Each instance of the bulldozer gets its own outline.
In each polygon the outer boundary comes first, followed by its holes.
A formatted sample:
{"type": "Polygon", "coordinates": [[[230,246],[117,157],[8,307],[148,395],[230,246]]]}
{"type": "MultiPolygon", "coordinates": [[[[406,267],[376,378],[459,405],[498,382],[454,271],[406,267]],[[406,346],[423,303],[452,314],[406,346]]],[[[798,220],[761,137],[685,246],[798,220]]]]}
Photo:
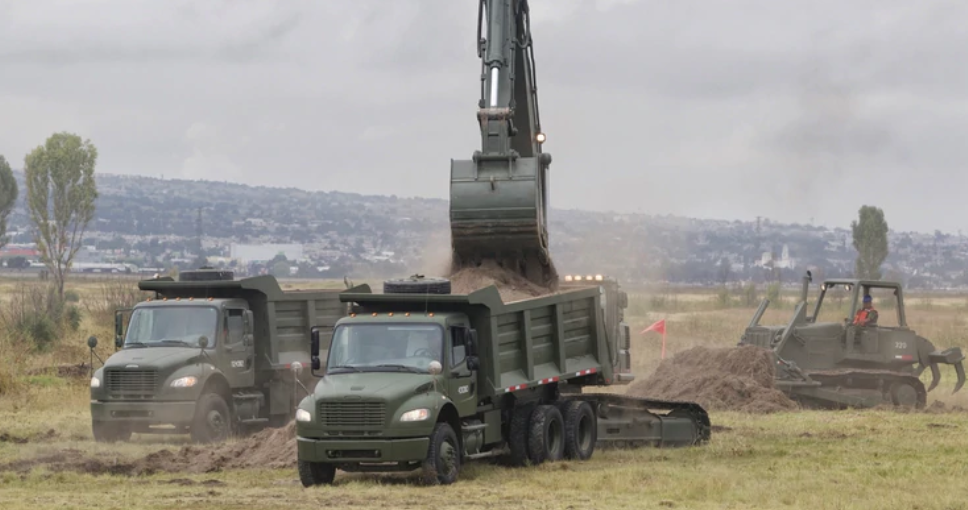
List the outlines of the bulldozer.
{"type": "Polygon", "coordinates": [[[865,408],[887,405],[920,409],[926,405],[927,393],[936,388],[941,378],[939,364],[953,365],[957,378],[953,393],[958,392],[965,383],[964,355],[958,346],[940,351],[928,340],[908,327],[901,283],[888,281],[855,279],[825,279],[822,284],[811,315],[807,302],[812,275],[808,270],[803,278],[801,295],[788,325],[764,326],[758,324],[770,303],[769,298],[762,301],[742,336],[739,345],[753,345],[772,350],[776,363],[776,386],[806,408],[865,408]],[[873,324],[856,323],[853,319],[868,295],[882,309],[873,324]],[[933,378],[927,389],[919,377],[925,370],[930,370],[933,378]],[[817,317],[842,319],[834,322],[820,322],[817,317]]]}

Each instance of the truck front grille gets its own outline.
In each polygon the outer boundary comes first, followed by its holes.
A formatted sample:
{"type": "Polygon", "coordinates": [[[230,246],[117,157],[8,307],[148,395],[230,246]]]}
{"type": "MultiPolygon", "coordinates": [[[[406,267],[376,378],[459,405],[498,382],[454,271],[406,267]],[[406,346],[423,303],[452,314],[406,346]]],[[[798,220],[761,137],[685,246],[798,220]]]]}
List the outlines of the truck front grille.
{"type": "Polygon", "coordinates": [[[152,398],[156,390],[157,378],[157,370],[131,369],[107,369],[105,372],[105,382],[106,388],[111,395],[117,397],[140,398],[152,398]]]}
{"type": "Polygon", "coordinates": [[[374,428],[383,427],[385,423],[385,404],[381,402],[337,401],[324,401],[319,403],[318,412],[320,423],[328,427],[355,428],[374,428]]]}

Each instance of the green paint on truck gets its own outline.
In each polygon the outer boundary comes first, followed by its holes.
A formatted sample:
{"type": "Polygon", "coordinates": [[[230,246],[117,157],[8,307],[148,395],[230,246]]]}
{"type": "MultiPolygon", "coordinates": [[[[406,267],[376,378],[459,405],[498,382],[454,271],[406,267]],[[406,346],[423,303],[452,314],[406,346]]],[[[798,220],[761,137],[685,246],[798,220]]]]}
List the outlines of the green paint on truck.
{"type": "Polygon", "coordinates": [[[494,286],[465,295],[397,293],[344,292],[339,299],[353,304],[352,313],[337,322],[331,334],[314,329],[311,346],[313,371],[325,371],[313,394],[303,399],[296,414],[299,475],[304,486],[332,483],[337,469],[348,471],[406,471],[420,469],[427,483],[453,483],[463,461],[506,454],[514,464],[534,464],[566,458],[587,460],[599,443],[646,444],[660,446],[696,445],[709,439],[709,415],[696,403],[647,400],[609,394],[583,393],[582,388],[628,383],[633,380],[628,363],[629,335],[621,313],[628,299],[613,279],[562,285],[563,293],[504,304],[494,286]]]}
{"type": "Polygon", "coordinates": [[[93,375],[91,383],[91,409],[93,434],[98,441],[128,440],[132,433],[190,434],[196,442],[220,442],[234,433],[246,433],[268,426],[282,426],[293,419],[295,404],[310,391],[309,344],[311,326],[330,328],[348,312],[335,290],[283,291],[272,275],[235,280],[230,272],[204,270],[182,273],[179,281],[163,278],[138,282],[141,290],[155,293],[155,298],[137,304],[133,309],[117,311],[115,344],[117,349],[93,375]]]}

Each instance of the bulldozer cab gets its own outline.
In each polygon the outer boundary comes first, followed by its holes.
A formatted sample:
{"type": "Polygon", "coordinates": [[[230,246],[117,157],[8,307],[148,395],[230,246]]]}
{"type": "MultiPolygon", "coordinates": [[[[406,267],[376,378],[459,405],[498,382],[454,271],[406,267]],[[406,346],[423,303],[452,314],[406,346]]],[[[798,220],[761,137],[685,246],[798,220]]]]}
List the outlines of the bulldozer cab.
{"type": "Polygon", "coordinates": [[[810,321],[814,323],[842,322],[844,329],[844,340],[845,354],[850,357],[866,357],[905,360],[909,357],[913,358],[912,351],[916,344],[915,333],[908,328],[904,311],[903,292],[900,284],[895,282],[854,280],[828,280],[822,284],[814,313],[810,321]],[[877,311],[877,319],[874,324],[864,325],[854,325],[854,319],[858,312],[864,308],[864,296],[871,296],[873,309],[877,311]]]}

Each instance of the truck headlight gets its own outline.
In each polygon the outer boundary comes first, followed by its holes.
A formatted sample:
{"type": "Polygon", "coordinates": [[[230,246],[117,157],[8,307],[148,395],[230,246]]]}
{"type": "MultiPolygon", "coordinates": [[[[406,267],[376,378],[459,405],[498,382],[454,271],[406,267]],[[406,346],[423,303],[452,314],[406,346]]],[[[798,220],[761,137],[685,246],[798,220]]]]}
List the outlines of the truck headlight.
{"type": "Polygon", "coordinates": [[[101,385],[101,380],[96,377],[92,377],[91,381],[90,382],[90,387],[93,388],[99,388],[101,385]]]}
{"type": "Polygon", "coordinates": [[[311,414],[307,411],[303,409],[297,409],[295,416],[296,421],[301,422],[311,422],[311,414]]]}
{"type": "Polygon", "coordinates": [[[170,387],[175,388],[186,388],[191,387],[195,385],[197,381],[196,377],[192,376],[187,376],[175,380],[170,383],[170,387]]]}
{"type": "Polygon", "coordinates": [[[400,421],[404,422],[408,422],[421,421],[426,420],[430,416],[429,409],[423,408],[409,411],[401,415],[400,421]]]}

